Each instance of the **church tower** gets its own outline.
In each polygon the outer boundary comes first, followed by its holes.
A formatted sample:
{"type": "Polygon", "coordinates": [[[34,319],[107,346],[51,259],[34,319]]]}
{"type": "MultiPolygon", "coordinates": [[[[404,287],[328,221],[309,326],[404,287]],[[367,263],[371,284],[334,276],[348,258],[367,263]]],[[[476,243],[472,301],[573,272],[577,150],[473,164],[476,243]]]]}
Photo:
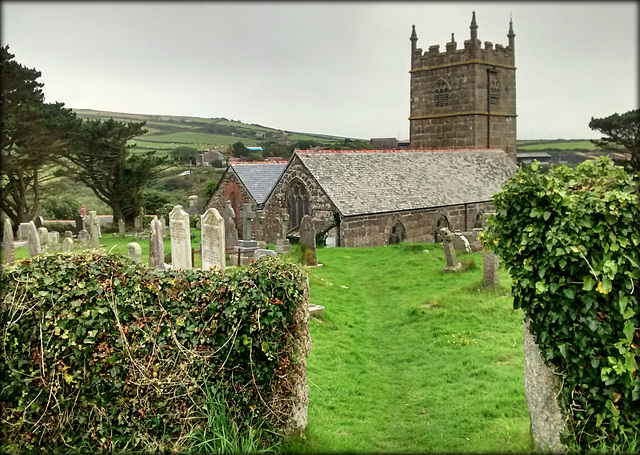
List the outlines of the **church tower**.
{"type": "Polygon", "coordinates": [[[515,36],[511,19],[508,27],[508,47],[486,41],[483,48],[477,36],[476,16],[474,11],[470,27],[470,39],[464,41],[464,49],[458,49],[453,33],[444,53],[440,51],[440,45],[431,45],[426,53],[417,47],[417,36],[414,25],[411,33],[410,134],[410,148],[502,148],[515,162],[516,158],[516,97],[515,36]]]}

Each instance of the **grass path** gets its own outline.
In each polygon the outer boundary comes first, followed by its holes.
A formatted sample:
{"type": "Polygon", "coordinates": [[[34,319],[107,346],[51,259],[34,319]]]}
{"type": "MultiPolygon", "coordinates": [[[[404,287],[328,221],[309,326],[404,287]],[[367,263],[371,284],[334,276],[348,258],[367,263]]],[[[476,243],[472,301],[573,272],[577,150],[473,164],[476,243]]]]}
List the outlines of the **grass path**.
{"type": "MultiPolygon", "coordinates": [[[[326,306],[326,315],[310,324],[313,347],[307,362],[309,383],[311,390],[307,436],[293,450],[315,452],[390,452],[394,453],[423,452],[527,452],[533,450],[529,434],[529,422],[522,382],[523,365],[521,312],[513,310],[508,291],[497,292],[479,291],[482,277],[482,253],[462,256],[461,261],[475,261],[476,266],[460,274],[443,274],[444,258],[440,245],[404,245],[381,248],[321,249],[317,254],[324,267],[310,269],[311,302],[326,306]]],[[[504,272],[501,285],[508,290],[509,280],[504,272]]]]}

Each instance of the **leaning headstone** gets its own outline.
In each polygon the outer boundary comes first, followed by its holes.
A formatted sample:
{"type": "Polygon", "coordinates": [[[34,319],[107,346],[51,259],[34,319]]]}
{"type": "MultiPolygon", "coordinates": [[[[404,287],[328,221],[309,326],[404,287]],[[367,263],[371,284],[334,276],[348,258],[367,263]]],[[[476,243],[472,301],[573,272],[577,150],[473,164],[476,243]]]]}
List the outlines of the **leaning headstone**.
{"type": "Polygon", "coordinates": [[[27,241],[29,236],[30,228],[30,227],[29,223],[20,223],[18,230],[18,240],[21,241],[27,241]]]}
{"type": "Polygon", "coordinates": [[[275,251],[279,254],[286,254],[291,253],[292,249],[290,242],[287,237],[288,228],[289,222],[289,215],[287,211],[283,209],[279,218],[278,219],[281,228],[280,237],[277,241],[275,247],[275,251]]]}
{"type": "Polygon", "coordinates": [[[129,256],[133,261],[137,263],[141,263],[142,261],[142,255],[141,248],[139,244],[135,242],[130,242],[127,246],[129,256]]]}
{"type": "Polygon", "coordinates": [[[90,228],[91,246],[94,248],[99,248],[99,221],[97,217],[97,211],[90,211],[90,228]]]}
{"type": "Polygon", "coordinates": [[[73,239],[70,237],[65,237],[62,244],[62,250],[64,253],[68,253],[72,252],[73,246],[73,239]]]}
{"type": "Polygon", "coordinates": [[[457,259],[454,248],[453,243],[454,234],[447,228],[443,227],[439,231],[442,242],[444,252],[446,260],[446,265],[442,270],[446,272],[451,271],[458,271],[461,267],[461,263],[457,261],[457,259]]]}
{"type": "Polygon", "coordinates": [[[29,231],[27,243],[28,251],[29,256],[35,256],[41,253],[41,249],[40,238],[34,222],[30,220],[29,225],[29,231]]]}
{"type": "Polygon", "coordinates": [[[299,229],[300,233],[300,245],[302,246],[303,258],[303,265],[312,266],[317,264],[315,236],[315,229],[313,221],[309,215],[305,215],[301,220],[299,229]]]}
{"type": "Polygon", "coordinates": [[[251,210],[251,204],[244,204],[242,209],[243,229],[243,240],[252,240],[252,222],[256,215],[255,211],[251,210]]]}
{"type": "Polygon", "coordinates": [[[169,224],[171,243],[171,252],[172,266],[173,270],[188,269],[192,268],[190,229],[189,215],[181,205],[176,205],[169,215],[169,224]]]}
{"type": "Polygon", "coordinates": [[[48,241],[47,243],[48,247],[53,248],[58,248],[59,246],[59,232],[55,231],[53,231],[48,233],[48,241]]]}
{"type": "Polygon", "coordinates": [[[164,244],[161,232],[161,227],[158,219],[155,214],[150,224],[149,247],[149,254],[148,265],[150,268],[154,268],[164,270],[165,266],[164,259],[164,244]]]}
{"type": "Polygon", "coordinates": [[[46,227],[40,227],[36,229],[38,230],[37,231],[40,243],[42,250],[46,249],[46,248],[48,244],[48,231],[46,227]]]}
{"type": "Polygon", "coordinates": [[[81,245],[87,247],[90,245],[90,236],[88,232],[84,229],[82,229],[78,234],[78,240],[81,245]]]}
{"type": "Polygon", "coordinates": [[[214,267],[224,273],[226,264],[225,255],[225,223],[216,208],[208,208],[201,217],[201,246],[202,270],[208,270],[214,267]]]}
{"type": "Polygon", "coordinates": [[[5,217],[3,229],[3,246],[4,264],[12,264],[14,261],[14,255],[13,234],[11,221],[5,217]]]}
{"type": "Polygon", "coordinates": [[[238,243],[238,234],[236,226],[233,218],[227,218],[225,221],[225,251],[228,253],[232,252],[238,243]]]}
{"type": "Polygon", "coordinates": [[[69,230],[66,230],[64,233],[63,238],[73,238],[73,232],[69,230]]]}
{"type": "Polygon", "coordinates": [[[37,216],[34,221],[35,225],[37,229],[41,228],[44,224],[44,220],[42,216],[37,216]]]}
{"type": "Polygon", "coordinates": [[[125,223],[123,219],[119,219],[118,224],[119,237],[124,238],[126,235],[126,230],[125,223]]]}
{"type": "Polygon", "coordinates": [[[524,335],[524,348],[525,364],[523,377],[524,381],[525,397],[530,416],[530,429],[535,448],[538,453],[566,453],[567,449],[561,442],[560,436],[565,427],[566,421],[557,400],[561,385],[561,376],[557,374],[544,362],[539,348],[530,330],[530,322],[525,314],[523,321],[524,335]]]}

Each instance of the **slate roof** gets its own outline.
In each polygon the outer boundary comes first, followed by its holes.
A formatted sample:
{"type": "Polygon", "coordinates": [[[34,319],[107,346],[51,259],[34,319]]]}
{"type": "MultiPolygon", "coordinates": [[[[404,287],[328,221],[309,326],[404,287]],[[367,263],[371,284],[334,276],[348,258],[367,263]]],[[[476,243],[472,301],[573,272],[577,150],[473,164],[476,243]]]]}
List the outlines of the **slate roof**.
{"type": "Polygon", "coordinates": [[[282,162],[275,162],[265,163],[265,162],[250,164],[232,164],[231,167],[256,202],[259,207],[263,206],[271,191],[279,180],[283,173],[287,165],[286,161],[282,162]]]}
{"type": "Polygon", "coordinates": [[[379,213],[490,201],[518,167],[502,150],[489,149],[439,150],[395,150],[296,150],[296,154],[326,193],[343,216],[379,213]]]}

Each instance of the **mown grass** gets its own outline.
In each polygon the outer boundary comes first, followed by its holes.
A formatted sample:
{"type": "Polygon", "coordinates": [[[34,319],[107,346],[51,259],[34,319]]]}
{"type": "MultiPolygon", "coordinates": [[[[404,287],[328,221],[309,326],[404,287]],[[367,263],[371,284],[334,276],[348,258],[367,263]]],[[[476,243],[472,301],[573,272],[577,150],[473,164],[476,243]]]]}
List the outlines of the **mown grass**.
{"type": "Polygon", "coordinates": [[[323,267],[309,269],[312,303],[326,306],[326,315],[311,321],[312,350],[308,359],[308,380],[311,390],[306,438],[292,441],[288,450],[295,452],[415,453],[420,452],[531,452],[533,447],[529,432],[529,419],[523,391],[522,313],[512,309],[512,299],[509,295],[509,277],[503,272],[501,278],[502,290],[482,291],[482,254],[461,255],[467,270],[456,274],[442,273],[445,262],[440,245],[403,245],[380,248],[321,249],[317,256],[323,267]]]}

